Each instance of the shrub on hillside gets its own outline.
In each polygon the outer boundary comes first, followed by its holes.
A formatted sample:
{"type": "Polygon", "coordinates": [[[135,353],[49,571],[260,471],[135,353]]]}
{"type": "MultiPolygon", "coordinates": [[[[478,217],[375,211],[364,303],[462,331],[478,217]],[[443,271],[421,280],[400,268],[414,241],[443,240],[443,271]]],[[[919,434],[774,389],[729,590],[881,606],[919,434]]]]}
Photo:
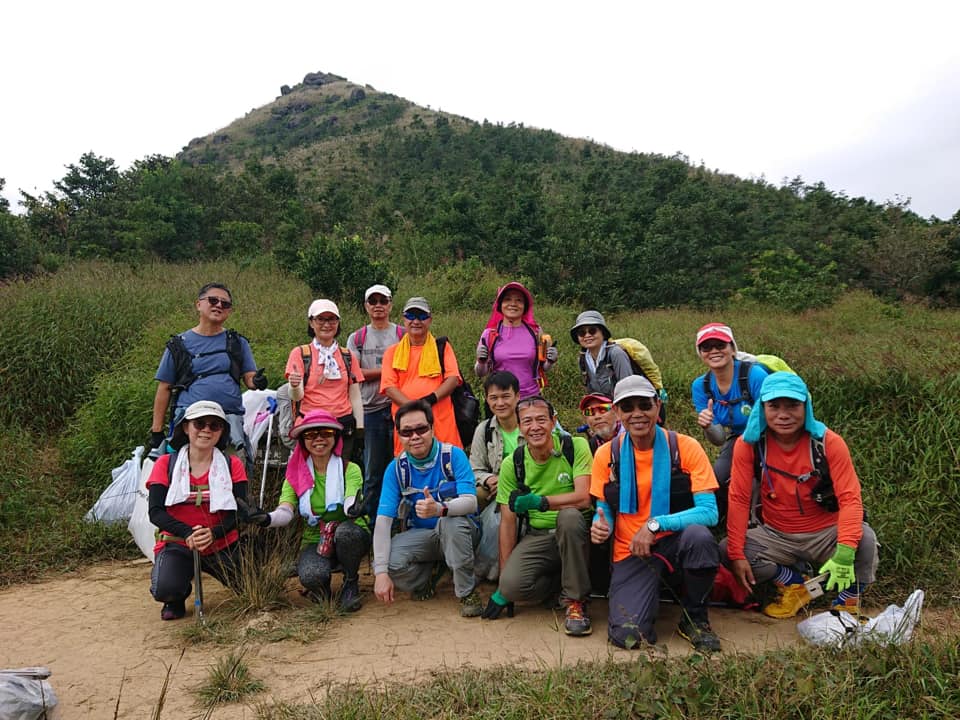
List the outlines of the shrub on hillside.
{"type": "Polygon", "coordinates": [[[396,279],[387,263],[375,257],[358,235],[346,237],[333,237],[318,235],[301,254],[297,274],[311,289],[315,295],[336,299],[351,300],[363,297],[364,290],[372,283],[381,282],[393,288],[397,286],[396,279]]]}

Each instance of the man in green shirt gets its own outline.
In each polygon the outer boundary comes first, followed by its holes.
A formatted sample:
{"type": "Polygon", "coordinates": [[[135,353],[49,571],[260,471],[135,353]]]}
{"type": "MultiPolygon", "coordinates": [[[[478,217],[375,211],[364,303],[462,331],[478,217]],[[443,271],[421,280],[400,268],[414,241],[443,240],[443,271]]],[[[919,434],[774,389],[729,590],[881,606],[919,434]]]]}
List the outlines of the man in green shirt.
{"type": "Polygon", "coordinates": [[[539,601],[548,597],[558,574],[560,578],[560,599],[566,608],[565,633],[576,636],[588,635],[592,630],[586,607],[590,586],[588,565],[589,519],[590,503],[589,488],[592,459],[586,439],[571,437],[556,428],[556,414],[551,404],[540,395],[519,400],[517,411],[519,429],[526,443],[501,465],[497,490],[497,502],[501,505],[500,548],[500,584],[484,611],[483,617],[494,620],[506,609],[511,615],[513,601],[539,601]]]}

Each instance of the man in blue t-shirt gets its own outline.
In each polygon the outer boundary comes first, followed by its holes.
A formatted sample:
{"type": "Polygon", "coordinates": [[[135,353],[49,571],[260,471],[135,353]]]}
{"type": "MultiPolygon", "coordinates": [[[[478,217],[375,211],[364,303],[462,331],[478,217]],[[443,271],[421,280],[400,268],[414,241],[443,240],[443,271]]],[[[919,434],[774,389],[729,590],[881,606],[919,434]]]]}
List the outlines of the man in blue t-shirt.
{"type": "Polygon", "coordinates": [[[201,400],[217,402],[225,411],[230,428],[230,439],[235,448],[245,447],[248,463],[252,462],[252,454],[243,432],[243,406],[239,383],[250,389],[266,389],[267,381],[262,369],[258,371],[248,342],[245,337],[223,328],[232,311],[232,295],[225,285],[210,282],[200,289],[196,303],[199,320],[195,327],[171,339],[164,351],[155,378],[158,384],[154,402],[150,444],[151,448],[160,448],[166,437],[164,423],[170,401],[175,392],[175,406],[172,426],[177,426],[187,406],[201,400]]]}
{"type": "Polygon", "coordinates": [[[477,504],[473,473],[465,453],[459,448],[436,440],[433,433],[433,412],[429,403],[422,399],[403,404],[396,412],[395,426],[404,451],[386,467],[373,538],[375,595],[387,604],[393,603],[395,589],[413,592],[415,599],[424,600],[433,596],[437,582],[447,566],[452,570],[455,594],[461,600],[460,616],[475,617],[482,613],[483,603],[475,587],[474,552],[479,540],[479,529],[475,519],[477,504]],[[401,520],[401,532],[391,538],[393,520],[401,520]]]}

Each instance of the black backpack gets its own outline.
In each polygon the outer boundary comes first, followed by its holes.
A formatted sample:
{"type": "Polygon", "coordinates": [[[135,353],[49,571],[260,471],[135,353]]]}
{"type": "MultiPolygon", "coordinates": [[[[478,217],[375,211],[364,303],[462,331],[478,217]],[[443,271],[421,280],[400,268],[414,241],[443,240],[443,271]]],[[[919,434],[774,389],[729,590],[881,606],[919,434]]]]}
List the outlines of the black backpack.
{"type": "MultiPolygon", "coordinates": [[[[463,447],[467,448],[471,446],[474,433],[480,421],[480,404],[473,392],[471,387],[460,374],[460,383],[452,392],[451,397],[456,425],[463,447]]],[[[445,372],[444,361],[445,348],[448,341],[447,336],[439,336],[436,340],[441,373],[441,380],[445,372]]]]}
{"type": "Polygon", "coordinates": [[[242,337],[236,330],[228,329],[225,332],[225,344],[223,349],[191,354],[187,348],[182,334],[172,335],[166,343],[166,347],[170,353],[174,366],[175,379],[171,386],[171,390],[175,395],[190,387],[196,380],[206,377],[219,374],[228,374],[236,383],[240,383],[243,358],[242,345],[240,341],[242,337]],[[230,358],[230,369],[203,373],[194,372],[192,366],[192,360],[213,355],[225,352],[230,358]]]}

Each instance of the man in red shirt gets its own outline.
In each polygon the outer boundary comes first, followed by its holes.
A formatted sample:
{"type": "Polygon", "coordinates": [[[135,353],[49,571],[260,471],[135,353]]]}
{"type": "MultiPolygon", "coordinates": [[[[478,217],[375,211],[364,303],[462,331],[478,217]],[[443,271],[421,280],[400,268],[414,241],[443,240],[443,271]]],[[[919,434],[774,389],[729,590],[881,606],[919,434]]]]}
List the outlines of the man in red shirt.
{"type": "Polygon", "coordinates": [[[775,618],[792,617],[812,600],[797,565],[808,564],[828,576],[826,588],[840,591],[833,605],[857,610],[861,593],[867,584],[874,582],[877,559],[877,535],[864,520],[860,483],[843,439],[814,418],[811,397],[803,380],[795,374],[777,371],[764,380],[759,398],[762,404],[749,417],[746,429],[734,448],[729,497],[728,532],[723,559],[740,583],[750,591],[757,582],[774,581],[780,596],[764,608],[764,613],[775,618]],[[751,512],[760,507],[756,525],[751,526],[751,512]]]}

